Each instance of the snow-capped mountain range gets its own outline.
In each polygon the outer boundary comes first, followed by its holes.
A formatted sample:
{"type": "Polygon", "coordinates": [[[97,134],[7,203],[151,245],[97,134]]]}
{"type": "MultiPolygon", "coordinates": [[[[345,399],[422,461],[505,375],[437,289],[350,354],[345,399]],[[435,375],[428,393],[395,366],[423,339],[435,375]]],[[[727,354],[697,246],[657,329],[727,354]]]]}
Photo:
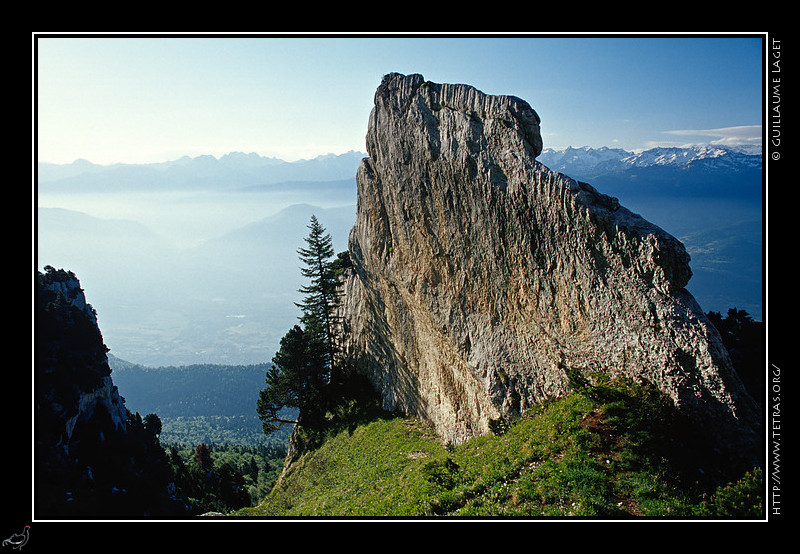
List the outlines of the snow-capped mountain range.
{"type": "Polygon", "coordinates": [[[561,150],[545,148],[537,160],[553,170],[583,178],[589,178],[597,175],[627,171],[631,169],[657,166],[684,169],[696,168],[732,171],[760,169],[762,165],[762,156],[760,151],[756,152],[709,145],[685,147],[659,147],[636,153],[620,149],[606,147],[596,148],[587,147],[577,148],[571,147],[561,150]]]}

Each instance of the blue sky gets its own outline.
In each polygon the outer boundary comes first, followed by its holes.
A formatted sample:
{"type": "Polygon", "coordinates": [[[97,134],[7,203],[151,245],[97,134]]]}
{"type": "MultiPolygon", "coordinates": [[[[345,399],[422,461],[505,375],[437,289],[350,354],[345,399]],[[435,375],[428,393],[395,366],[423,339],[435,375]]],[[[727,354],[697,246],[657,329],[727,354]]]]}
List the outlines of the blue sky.
{"type": "Polygon", "coordinates": [[[433,82],[467,83],[487,93],[516,95],[530,103],[540,116],[544,147],[605,146],[635,150],[660,145],[760,141],[763,112],[762,36],[752,36],[618,37],[599,35],[587,38],[538,36],[404,37],[329,36],[312,38],[263,36],[240,38],[218,35],[199,38],[141,36],[126,38],[98,35],[87,38],[34,36],[37,160],[65,164],[81,158],[100,164],[157,162],[204,154],[219,156],[235,150],[290,160],[364,149],[364,138],[375,89],[386,72],[420,73],[433,82]]]}

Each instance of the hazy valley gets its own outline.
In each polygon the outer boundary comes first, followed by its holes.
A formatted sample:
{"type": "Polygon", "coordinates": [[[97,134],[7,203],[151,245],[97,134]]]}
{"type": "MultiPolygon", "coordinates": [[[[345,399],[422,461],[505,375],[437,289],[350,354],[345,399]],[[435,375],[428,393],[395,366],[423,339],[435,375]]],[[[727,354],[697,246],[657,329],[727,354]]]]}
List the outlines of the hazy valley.
{"type": "MultiPolygon", "coordinates": [[[[269,361],[284,330],[297,316],[293,303],[302,280],[297,268],[295,251],[302,241],[311,214],[315,212],[334,237],[337,248],[346,249],[346,237],[354,217],[355,167],[360,156],[353,156],[351,177],[346,180],[268,184],[262,190],[246,179],[234,183],[226,190],[203,190],[202,185],[175,183],[160,192],[143,192],[140,182],[113,192],[63,192],[75,178],[53,184],[40,184],[37,201],[37,265],[69,268],[79,276],[97,310],[106,343],[115,355],[129,361],[154,366],[200,363],[247,364],[269,361]]],[[[327,172],[338,178],[335,169],[327,172]]]]}

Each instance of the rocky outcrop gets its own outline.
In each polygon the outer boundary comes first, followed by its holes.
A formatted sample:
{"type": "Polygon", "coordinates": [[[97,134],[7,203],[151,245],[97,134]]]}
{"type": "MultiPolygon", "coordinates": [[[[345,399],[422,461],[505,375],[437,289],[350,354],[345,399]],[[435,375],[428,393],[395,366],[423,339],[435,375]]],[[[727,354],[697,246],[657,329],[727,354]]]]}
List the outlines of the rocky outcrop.
{"type": "Polygon", "coordinates": [[[36,517],[100,519],[118,517],[140,517],[152,513],[184,514],[184,505],[172,498],[169,488],[170,470],[165,453],[156,436],[161,423],[129,412],[112,381],[107,354],[94,310],[88,303],[74,273],[49,267],[36,275],[35,350],[34,369],[35,403],[34,437],[35,441],[34,506],[36,517]]]}
{"type": "Polygon", "coordinates": [[[345,356],[370,379],[383,398],[384,407],[416,415],[432,423],[444,440],[456,443],[488,431],[490,421],[569,391],[568,370],[597,371],[651,382],[670,397],[682,411],[726,445],[749,445],[756,436],[754,404],[744,390],[715,329],[685,287],[691,276],[688,255],[679,241],[588,185],[552,171],[535,160],[542,149],[539,115],[524,101],[511,96],[488,96],[469,86],[430,83],[420,75],[389,74],[378,87],[367,133],[367,154],[357,172],[358,196],[357,220],[348,240],[353,267],[345,280],[342,313],[345,356]]]}
{"type": "Polygon", "coordinates": [[[37,416],[41,424],[39,438],[42,443],[55,442],[67,455],[77,424],[99,418],[108,419],[103,424],[115,430],[126,430],[127,410],[110,376],[111,370],[108,364],[107,351],[98,327],[95,311],[86,301],[84,293],[76,276],[70,272],[48,268],[45,274],[39,273],[37,280],[37,416]]]}

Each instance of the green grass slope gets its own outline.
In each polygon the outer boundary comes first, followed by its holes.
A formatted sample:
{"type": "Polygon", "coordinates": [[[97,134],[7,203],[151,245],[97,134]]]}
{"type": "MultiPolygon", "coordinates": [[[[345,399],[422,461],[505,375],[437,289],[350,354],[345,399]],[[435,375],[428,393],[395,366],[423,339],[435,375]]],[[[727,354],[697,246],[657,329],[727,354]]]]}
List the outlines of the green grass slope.
{"type": "Polygon", "coordinates": [[[415,419],[385,415],[331,434],[321,445],[298,458],[261,504],[230,514],[239,516],[296,517],[415,517],[436,516],[491,517],[539,517],[584,516],[609,519],[646,517],[751,519],[764,517],[762,471],[757,468],[730,474],[724,464],[705,452],[695,433],[685,428],[667,400],[650,388],[625,381],[590,380],[576,375],[572,394],[539,405],[507,425],[498,425],[497,433],[476,438],[458,446],[441,444],[437,437],[415,419]]]}

